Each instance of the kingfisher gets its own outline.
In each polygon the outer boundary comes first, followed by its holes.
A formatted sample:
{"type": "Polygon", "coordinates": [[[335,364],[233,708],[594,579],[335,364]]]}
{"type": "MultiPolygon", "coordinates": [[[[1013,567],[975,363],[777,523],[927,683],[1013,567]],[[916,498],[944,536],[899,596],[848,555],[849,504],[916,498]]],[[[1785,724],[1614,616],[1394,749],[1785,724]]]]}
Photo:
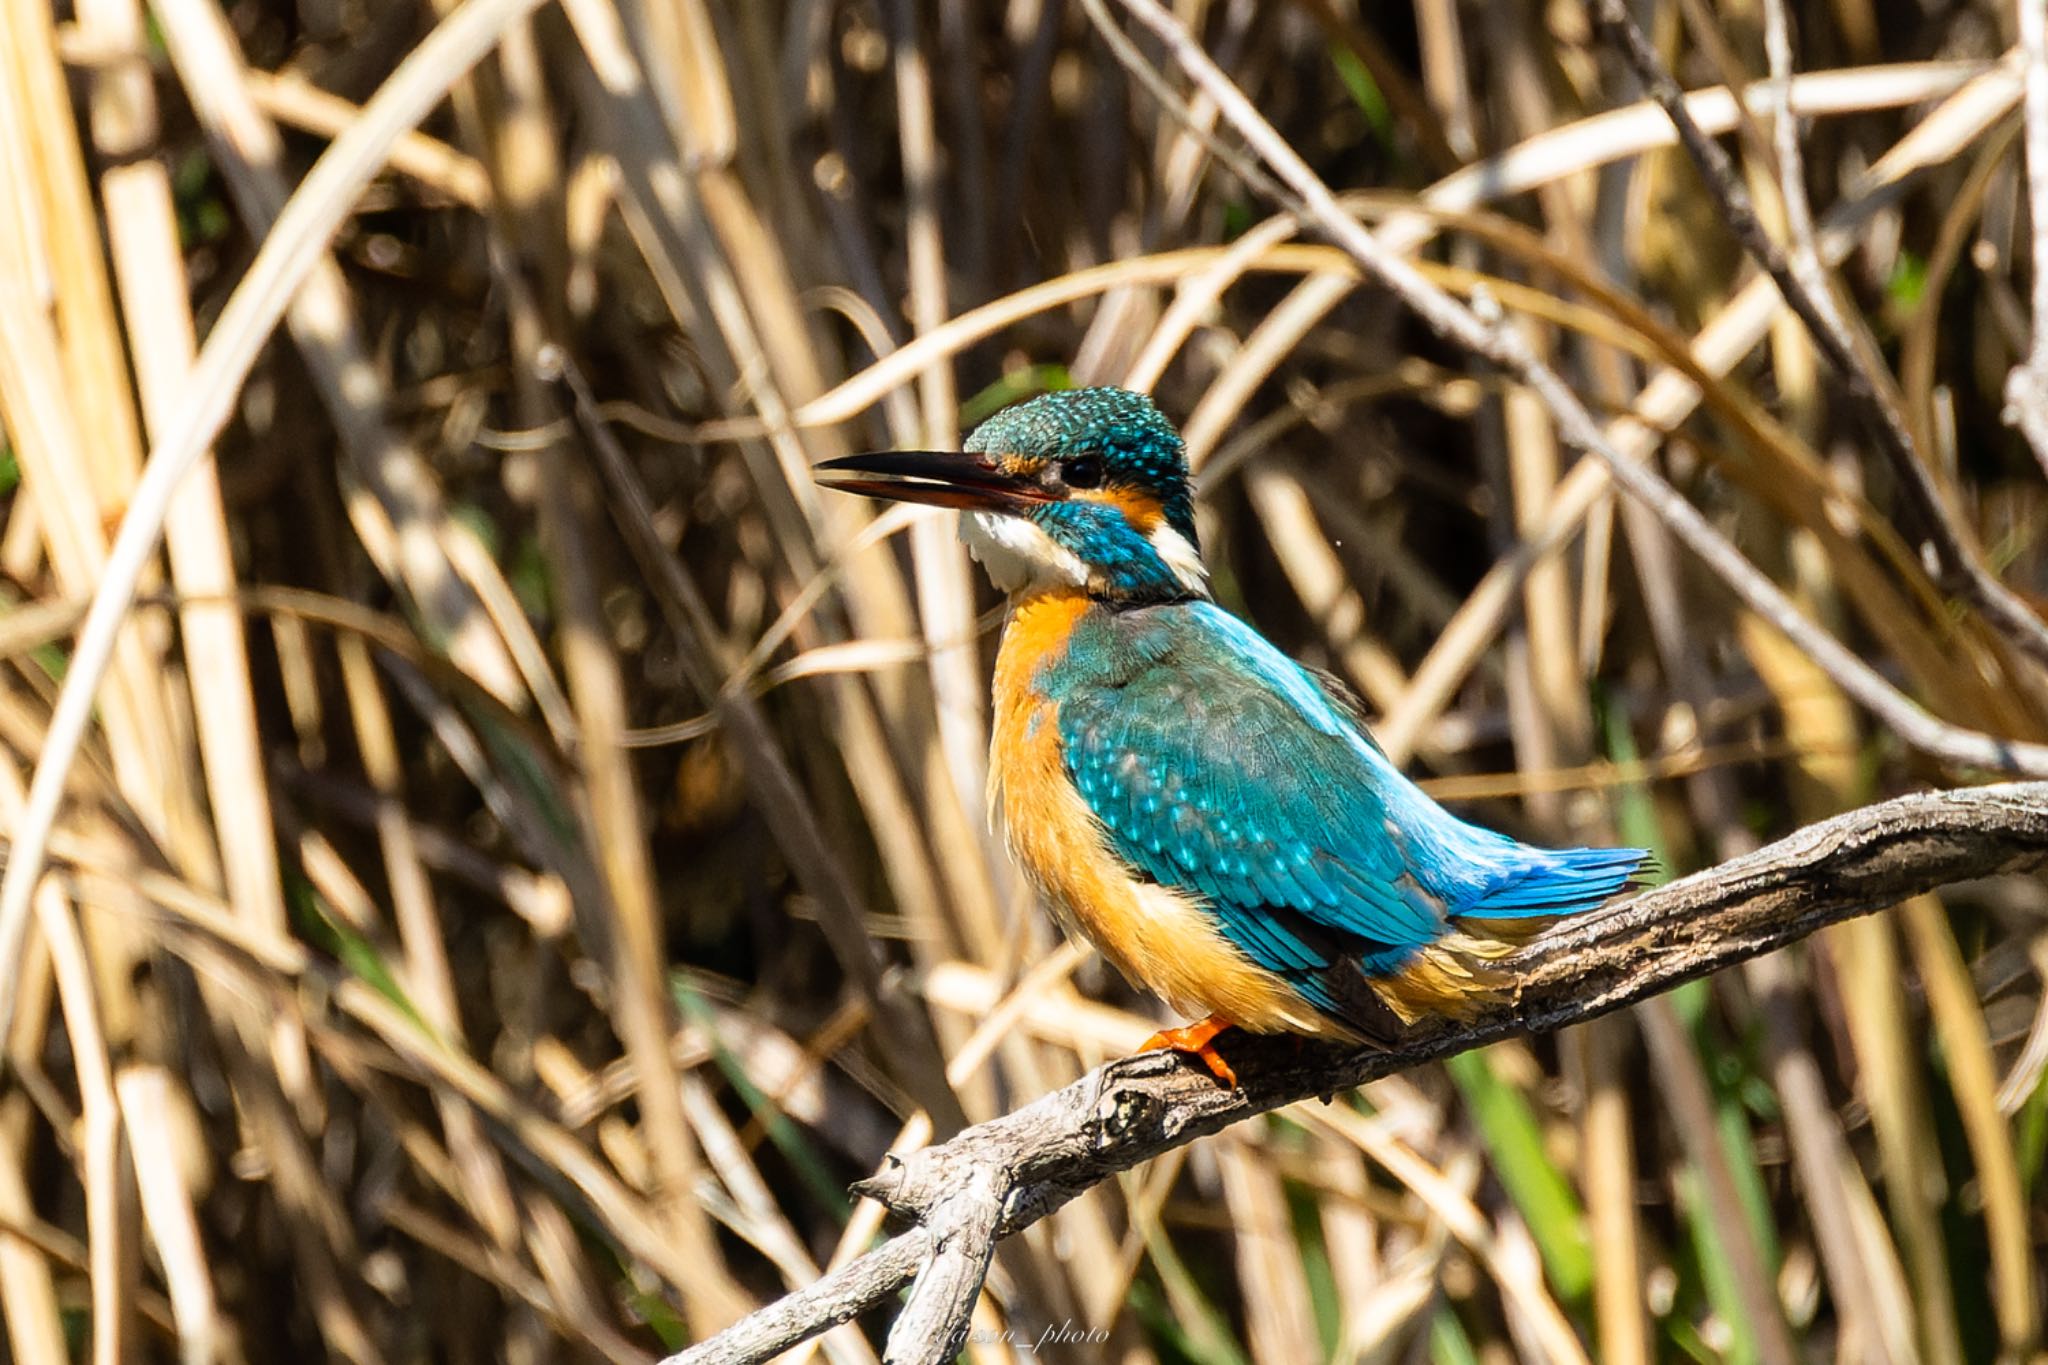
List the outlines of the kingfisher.
{"type": "Polygon", "coordinates": [[[1054,392],[1006,408],[976,428],[959,452],[893,451],[829,460],[816,473],[828,488],[960,510],[962,539],[1009,601],[995,671],[988,796],[1012,854],[1068,934],[1079,933],[1130,981],[1199,1023],[1163,1030],[1144,1045],[1194,1055],[1226,1086],[1238,1081],[1215,1041],[1229,1028],[1386,1046],[1425,1019],[1464,1019],[1513,988],[1501,961],[1549,920],[1597,907],[1631,885],[1648,855],[1638,848],[1539,849],[1457,818],[1424,793],[1379,749],[1343,685],[1298,664],[1213,599],[1199,548],[1184,441],[1147,395],[1098,386],[1054,392]]]}

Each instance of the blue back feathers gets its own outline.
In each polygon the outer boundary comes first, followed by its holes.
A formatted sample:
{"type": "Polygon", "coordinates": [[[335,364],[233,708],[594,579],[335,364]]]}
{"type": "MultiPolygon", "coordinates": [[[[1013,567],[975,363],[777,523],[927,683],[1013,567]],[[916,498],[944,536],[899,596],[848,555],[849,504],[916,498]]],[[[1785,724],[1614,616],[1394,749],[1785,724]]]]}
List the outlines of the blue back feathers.
{"type": "Polygon", "coordinates": [[[1258,964],[1280,973],[1316,1005],[1343,1016],[1342,972],[1386,975],[1450,931],[1456,920],[1561,915],[1592,908],[1626,888],[1645,855],[1637,849],[1538,850],[1452,817],[1402,775],[1312,677],[1246,625],[1209,601],[1190,601],[1127,609],[1094,608],[1077,625],[1064,654],[1041,667],[1037,686],[1058,705],[1058,724],[1069,773],[1121,857],[1154,881],[1201,894],[1225,933],[1258,964]]]}

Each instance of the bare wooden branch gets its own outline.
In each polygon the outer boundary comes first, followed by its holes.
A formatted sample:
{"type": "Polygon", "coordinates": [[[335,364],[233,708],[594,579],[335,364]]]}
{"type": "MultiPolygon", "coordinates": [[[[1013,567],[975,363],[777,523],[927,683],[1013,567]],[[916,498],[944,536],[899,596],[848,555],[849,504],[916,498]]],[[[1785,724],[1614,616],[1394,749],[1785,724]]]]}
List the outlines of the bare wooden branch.
{"type": "Polygon", "coordinates": [[[1509,961],[1521,982],[1517,997],[1463,1026],[1419,1033],[1391,1050],[1350,1051],[1281,1039],[1234,1038],[1230,1056],[1244,1084],[1228,1091],[1171,1053],[1149,1053],[1113,1062],[1017,1111],[896,1161],[855,1189],[920,1226],[831,1276],[664,1363],[668,1365],[752,1365],[882,1302],[955,1238],[954,1263],[937,1272],[931,1299],[952,1304],[951,1319],[918,1318],[916,1340],[902,1322],[890,1338],[889,1361],[942,1360],[957,1348],[974,1295],[960,1292],[959,1265],[974,1256],[986,1267],[985,1227],[993,1240],[1021,1230],[1121,1171],[1240,1121],[1507,1037],[1580,1023],[1797,940],[1822,927],[1954,882],[2048,866],[2048,782],[1909,795],[1815,824],[1752,854],[1552,927],[1509,961]]]}
{"type": "Polygon", "coordinates": [[[750,1365],[770,1359],[867,1311],[909,1281],[931,1257],[933,1235],[920,1226],[831,1272],[812,1285],[761,1309],[702,1343],[663,1361],[661,1365],[750,1365]]]}
{"type": "Polygon", "coordinates": [[[963,1172],[960,1184],[945,1192],[921,1219],[933,1242],[932,1253],[913,1283],[905,1306],[890,1330],[884,1354],[889,1365],[944,1365],[958,1354],[987,1273],[1009,1192],[1006,1172],[999,1167],[979,1167],[963,1172]]]}

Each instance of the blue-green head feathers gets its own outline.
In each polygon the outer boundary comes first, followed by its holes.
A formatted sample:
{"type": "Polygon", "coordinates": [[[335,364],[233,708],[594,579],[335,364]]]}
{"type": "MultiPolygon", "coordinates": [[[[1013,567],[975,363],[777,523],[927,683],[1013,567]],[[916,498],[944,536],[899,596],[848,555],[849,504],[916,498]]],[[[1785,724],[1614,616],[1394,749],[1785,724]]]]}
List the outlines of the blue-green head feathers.
{"type": "Polygon", "coordinates": [[[1148,396],[1117,388],[1097,387],[1055,392],[1014,405],[984,422],[966,441],[965,452],[999,463],[1014,475],[1035,478],[1054,496],[1003,512],[969,512],[963,520],[963,536],[1000,585],[1013,591],[1047,580],[1069,579],[1103,597],[1152,602],[1206,596],[1183,440],[1148,396]],[[1020,520],[1043,535],[1044,541],[1015,525],[1020,520]]]}
{"type": "Polygon", "coordinates": [[[1148,395],[1112,387],[1092,387],[1050,393],[1012,406],[991,417],[973,432],[964,446],[969,453],[1002,455],[1061,463],[1083,478],[1071,487],[1122,490],[1156,499],[1167,523],[1193,546],[1196,537],[1184,441],[1148,395]]]}

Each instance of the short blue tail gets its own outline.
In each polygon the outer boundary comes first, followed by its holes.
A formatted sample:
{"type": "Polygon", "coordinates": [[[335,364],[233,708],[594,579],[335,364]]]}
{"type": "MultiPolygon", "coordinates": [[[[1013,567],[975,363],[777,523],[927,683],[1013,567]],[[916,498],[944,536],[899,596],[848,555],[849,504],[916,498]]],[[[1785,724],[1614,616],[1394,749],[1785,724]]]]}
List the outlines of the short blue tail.
{"type": "Polygon", "coordinates": [[[1595,908],[1635,884],[1650,857],[1646,850],[1627,848],[1578,848],[1561,850],[1526,850],[1530,860],[1481,892],[1476,898],[1453,908],[1452,915],[1461,918],[1511,918],[1570,915],[1595,908]]]}

